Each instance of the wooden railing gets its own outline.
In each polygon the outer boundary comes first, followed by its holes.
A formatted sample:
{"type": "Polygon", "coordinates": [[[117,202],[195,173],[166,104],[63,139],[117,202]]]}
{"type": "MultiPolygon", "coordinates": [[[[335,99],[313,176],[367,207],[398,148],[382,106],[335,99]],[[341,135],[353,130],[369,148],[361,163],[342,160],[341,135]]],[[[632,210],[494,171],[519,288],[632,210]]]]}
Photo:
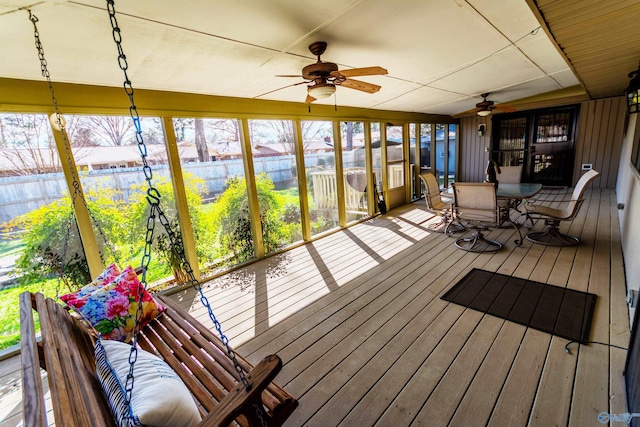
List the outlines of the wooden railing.
{"type": "MultiPolygon", "coordinates": [[[[344,182],[346,211],[367,212],[366,196],[366,172],[365,168],[349,168],[344,170],[344,182]]],[[[313,172],[311,175],[313,186],[313,192],[316,209],[338,209],[336,170],[326,170],[328,171],[313,172]]],[[[402,165],[391,165],[389,169],[390,188],[401,186],[404,182],[403,169],[402,165]]],[[[380,177],[380,172],[378,169],[375,176],[380,177]]]]}

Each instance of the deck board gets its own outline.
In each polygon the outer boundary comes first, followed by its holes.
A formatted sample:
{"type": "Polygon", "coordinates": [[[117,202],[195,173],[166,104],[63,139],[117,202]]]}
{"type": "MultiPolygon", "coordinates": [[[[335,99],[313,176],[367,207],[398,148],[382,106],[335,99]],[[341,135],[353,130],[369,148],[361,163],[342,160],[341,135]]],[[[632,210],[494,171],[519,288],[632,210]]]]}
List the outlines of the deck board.
{"type": "MultiPolygon", "coordinates": [[[[395,425],[534,426],[559,425],[598,426],[598,412],[625,413],[622,369],[627,351],[600,345],[571,344],[571,355],[564,352],[566,340],[444,301],[440,297],[473,267],[598,294],[598,300],[590,339],[626,347],[629,337],[629,322],[615,193],[611,190],[588,190],[585,204],[574,222],[562,224],[561,231],[582,237],[582,245],[568,248],[546,247],[525,240],[521,248],[512,243],[517,236],[512,228],[495,229],[488,235],[506,244],[503,250],[488,255],[459,251],[448,236],[428,231],[427,224],[437,220],[419,201],[246,267],[205,284],[203,290],[235,349],[254,364],[267,354],[277,353],[285,364],[276,381],[299,399],[300,405],[285,426],[382,426],[395,425]]],[[[18,386],[2,389],[0,427],[21,425],[18,386]]],[[[205,324],[211,325],[205,310],[200,304],[193,289],[176,293],[171,297],[205,324]]],[[[551,190],[536,197],[558,207],[567,197],[568,191],[551,190]]],[[[0,362],[0,376],[6,385],[16,373],[16,359],[0,362]]]]}

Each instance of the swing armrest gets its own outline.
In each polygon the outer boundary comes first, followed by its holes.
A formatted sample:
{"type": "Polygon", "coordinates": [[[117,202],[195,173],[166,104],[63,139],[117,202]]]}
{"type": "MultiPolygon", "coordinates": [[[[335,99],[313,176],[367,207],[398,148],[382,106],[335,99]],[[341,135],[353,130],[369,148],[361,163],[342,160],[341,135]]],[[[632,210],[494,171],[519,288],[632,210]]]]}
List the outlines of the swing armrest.
{"type": "Polygon", "coordinates": [[[237,417],[242,414],[255,414],[254,404],[258,404],[263,413],[266,413],[261,401],[261,394],[280,371],[282,367],[281,359],[276,355],[271,355],[266,357],[255,367],[251,370],[247,376],[247,380],[251,386],[250,390],[246,390],[244,384],[241,382],[232,390],[216,405],[215,409],[206,416],[200,424],[200,426],[224,426],[228,425],[237,417]]]}
{"type": "Polygon", "coordinates": [[[54,420],[56,425],[110,427],[115,425],[108,403],[102,393],[100,385],[95,375],[95,366],[92,337],[84,327],[72,317],[61,305],[39,293],[33,294],[27,291],[20,295],[21,325],[21,339],[23,387],[23,409],[24,425],[42,427],[49,425],[54,420]],[[47,408],[44,404],[40,366],[46,368],[53,413],[53,420],[46,414],[47,408]],[[41,342],[37,343],[33,319],[34,312],[37,312],[40,320],[41,342]]]}
{"type": "Polygon", "coordinates": [[[35,327],[32,310],[32,308],[35,304],[30,293],[26,292],[20,295],[21,339],[21,356],[23,387],[23,404],[25,409],[23,411],[25,425],[36,426],[46,426],[46,410],[44,400],[44,395],[40,372],[40,366],[39,347],[36,340],[35,327]]]}

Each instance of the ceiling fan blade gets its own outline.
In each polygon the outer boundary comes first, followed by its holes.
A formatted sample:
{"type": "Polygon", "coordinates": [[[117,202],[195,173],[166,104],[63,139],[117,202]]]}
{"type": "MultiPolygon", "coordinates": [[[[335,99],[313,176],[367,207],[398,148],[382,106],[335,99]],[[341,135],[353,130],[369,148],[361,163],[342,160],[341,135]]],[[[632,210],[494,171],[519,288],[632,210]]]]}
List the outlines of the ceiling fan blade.
{"type": "Polygon", "coordinates": [[[253,98],[259,98],[267,95],[284,89],[302,84],[308,83],[307,81],[304,81],[300,82],[288,85],[269,91],[256,96],[253,98]]]}
{"type": "Polygon", "coordinates": [[[275,77],[289,77],[304,78],[302,75],[275,75],[275,77]]]}
{"type": "Polygon", "coordinates": [[[307,95],[305,102],[305,104],[309,104],[317,100],[313,97],[309,95],[307,95]]]}
{"type": "Polygon", "coordinates": [[[339,84],[340,86],[358,90],[369,93],[374,93],[380,90],[381,86],[370,83],[364,82],[357,80],[351,79],[347,79],[340,83],[339,84]]]}
{"type": "Polygon", "coordinates": [[[349,69],[336,71],[335,71],[330,74],[333,76],[341,75],[345,77],[361,76],[376,75],[384,75],[389,74],[387,70],[381,67],[377,66],[369,67],[349,69]]]}
{"type": "Polygon", "coordinates": [[[494,109],[506,112],[515,112],[518,110],[514,107],[509,105],[494,105],[493,108],[494,109]]]}

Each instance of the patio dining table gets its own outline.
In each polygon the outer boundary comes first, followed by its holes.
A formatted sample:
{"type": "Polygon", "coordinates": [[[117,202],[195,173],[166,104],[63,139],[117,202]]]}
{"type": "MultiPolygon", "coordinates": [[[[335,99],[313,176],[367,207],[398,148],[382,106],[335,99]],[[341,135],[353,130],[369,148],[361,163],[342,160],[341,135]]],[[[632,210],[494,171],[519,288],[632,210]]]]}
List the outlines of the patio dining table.
{"type": "MultiPolygon", "coordinates": [[[[542,184],[536,183],[504,183],[502,184],[498,184],[496,191],[496,195],[497,199],[508,200],[510,205],[518,201],[518,205],[522,200],[533,197],[535,195],[542,189],[542,184]]],[[[453,198],[453,189],[450,185],[442,194],[443,197],[453,198]]]]}
{"type": "Polygon", "coordinates": [[[500,184],[499,182],[496,192],[496,197],[499,199],[506,199],[512,201],[520,201],[535,196],[542,188],[542,184],[538,183],[508,183],[500,184]]]}
{"type": "MultiPolygon", "coordinates": [[[[533,197],[542,190],[542,184],[538,183],[499,183],[496,190],[496,198],[500,201],[504,201],[504,204],[500,205],[516,210],[520,214],[524,213],[519,210],[519,207],[523,200],[533,197]]],[[[454,195],[453,191],[453,187],[449,186],[445,191],[441,193],[442,196],[451,200],[451,203],[454,195]]]]}

